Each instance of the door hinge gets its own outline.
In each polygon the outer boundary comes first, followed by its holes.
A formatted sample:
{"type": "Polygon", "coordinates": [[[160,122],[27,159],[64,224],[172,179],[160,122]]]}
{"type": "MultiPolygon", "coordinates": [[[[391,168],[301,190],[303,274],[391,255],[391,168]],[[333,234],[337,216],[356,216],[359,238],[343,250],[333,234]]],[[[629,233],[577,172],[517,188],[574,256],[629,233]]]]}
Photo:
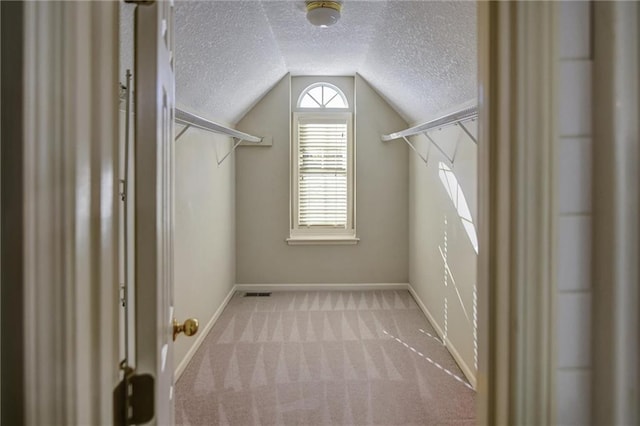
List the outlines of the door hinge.
{"type": "Polygon", "coordinates": [[[121,191],[119,191],[119,194],[122,202],[126,201],[126,182],[124,179],[120,179],[121,191]]]}
{"type": "Polygon", "coordinates": [[[154,377],[150,374],[135,374],[135,370],[128,366],[125,359],[120,366],[124,373],[124,379],[118,384],[114,390],[113,398],[114,406],[114,425],[119,426],[137,425],[149,422],[154,416],[154,377]]]}
{"type": "Polygon", "coordinates": [[[125,297],[126,292],[126,288],[124,284],[121,284],[120,287],[120,302],[122,307],[126,307],[127,301],[125,297]]]}

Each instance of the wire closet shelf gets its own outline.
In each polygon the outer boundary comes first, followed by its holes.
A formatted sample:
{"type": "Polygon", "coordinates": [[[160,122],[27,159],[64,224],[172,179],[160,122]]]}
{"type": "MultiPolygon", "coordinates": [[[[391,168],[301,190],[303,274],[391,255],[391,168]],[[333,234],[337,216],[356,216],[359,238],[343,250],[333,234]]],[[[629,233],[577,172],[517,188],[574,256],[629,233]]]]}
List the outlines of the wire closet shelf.
{"type": "Polygon", "coordinates": [[[476,105],[438,118],[400,131],[381,136],[381,140],[384,142],[392,141],[398,139],[403,139],[408,145],[422,160],[426,165],[428,162],[428,153],[426,157],[414,146],[408,138],[415,135],[424,134],[432,145],[434,145],[449,162],[453,164],[455,160],[455,154],[453,158],[449,157],[439,145],[429,136],[428,131],[435,129],[440,129],[450,126],[455,125],[459,126],[474,143],[477,144],[477,140],[463,123],[470,121],[476,120],[478,115],[476,105]]]}
{"type": "Polygon", "coordinates": [[[259,144],[263,141],[263,137],[254,136],[222,125],[183,110],[176,108],[175,111],[175,122],[186,126],[176,135],[175,140],[177,141],[188,129],[192,127],[212,132],[229,136],[234,138],[235,142],[231,150],[218,161],[219,166],[242,142],[246,142],[259,144]]]}

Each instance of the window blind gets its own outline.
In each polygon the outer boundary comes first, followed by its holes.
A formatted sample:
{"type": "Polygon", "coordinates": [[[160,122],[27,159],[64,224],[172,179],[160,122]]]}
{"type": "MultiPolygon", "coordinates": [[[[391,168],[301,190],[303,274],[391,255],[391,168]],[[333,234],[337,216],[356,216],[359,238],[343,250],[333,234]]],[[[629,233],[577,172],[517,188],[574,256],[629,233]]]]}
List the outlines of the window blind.
{"type": "Polygon", "coordinates": [[[319,119],[315,121],[299,121],[298,126],[298,223],[299,227],[320,227],[339,228],[343,229],[347,227],[348,195],[348,157],[347,122],[343,119],[319,119]]]}

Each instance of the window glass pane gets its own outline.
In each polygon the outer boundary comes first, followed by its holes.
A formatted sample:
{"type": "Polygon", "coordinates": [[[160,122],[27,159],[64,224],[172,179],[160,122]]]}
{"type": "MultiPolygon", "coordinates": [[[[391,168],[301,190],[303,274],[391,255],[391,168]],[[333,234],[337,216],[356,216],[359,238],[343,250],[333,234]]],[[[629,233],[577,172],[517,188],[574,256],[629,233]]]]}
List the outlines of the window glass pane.
{"type": "Polygon", "coordinates": [[[300,98],[298,107],[303,108],[348,108],[348,103],[343,93],[337,88],[327,83],[320,83],[322,84],[313,85],[307,88],[303,93],[300,98]]]}
{"type": "Polygon", "coordinates": [[[300,106],[302,108],[316,108],[320,106],[316,101],[307,94],[301,99],[300,106]]]}
{"type": "Polygon", "coordinates": [[[319,120],[319,122],[307,122],[298,124],[298,226],[303,227],[328,227],[345,229],[347,225],[348,180],[347,159],[347,124],[343,122],[330,122],[319,120]]]}
{"type": "Polygon", "coordinates": [[[322,104],[326,106],[330,99],[332,99],[337,93],[335,90],[330,87],[323,85],[322,84],[323,91],[323,95],[322,104]]]}
{"type": "Polygon", "coordinates": [[[318,86],[318,87],[313,88],[306,93],[310,96],[317,102],[319,106],[323,106],[323,101],[322,86],[318,86]]]}
{"type": "Polygon", "coordinates": [[[331,108],[345,108],[349,107],[345,104],[345,100],[336,93],[336,95],[331,99],[330,99],[326,105],[326,107],[331,108]]]}

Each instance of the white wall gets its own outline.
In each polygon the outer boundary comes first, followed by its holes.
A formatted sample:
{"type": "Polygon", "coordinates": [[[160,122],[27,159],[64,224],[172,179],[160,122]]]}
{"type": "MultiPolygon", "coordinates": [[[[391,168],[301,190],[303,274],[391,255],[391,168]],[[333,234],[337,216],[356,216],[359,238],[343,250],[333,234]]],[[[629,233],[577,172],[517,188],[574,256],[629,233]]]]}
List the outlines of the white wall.
{"type": "Polygon", "coordinates": [[[286,75],[238,124],[237,128],[248,133],[273,137],[273,147],[239,147],[236,159],[236,205],[237,283],[408,283],[408,189],[407,150],[403,143],[383,144],[379,135],[404,128],[408,126],[389,105],[359,76],[355,76],[356,108],[356,225],[359,244],[351,246],[289,246],[285,240],[289,235],[289,156],[291,127],[290,122],[290,77],[286,75]]]}
{"type": "MultiPolygon", "coordinates": [[[[235,279],[235,194],[233,154],[218,167],[216,160],[226,154],[231,146],[230,138],[195,129],[189,129],[175,144],[175,234],[174,251],[175,283],[174,290],[175,318],[182,321],[193,316],[200,321],[200,336],[234,285],[235,279]]],[[[197,336],[189,339],[182,335],[175,341],[175,366],[179,366],[187,353],[196,342],[197,336]]]]}
{"type": "MultiPolygon", "coordinates": [[[[423,135],[412,138],[415,146],[424,155],[429,154],[427,166],[415,153],[410,156],[410,267],[409,280],[419,299],[429,313],[431,322],[445,340],[450,351],[471,382],[475,383],[477,347],[473,324],[475,315],[476,252],[464,228],[454,205],[439,177],[439,165],[441,161],[453,170],[464,194],[474,222],[477,218],[477,146],[457,125],[429,132],[430,137],[446,152],[450,159],[455,155],[453,166],[423,135]],[[445,267],[445,255],[450,274],[445,267]]],[[[477,132],[476,122],[467,123],[468,128],[475,136],[477,132]]]]}
{"type": "Polygon", "coordinates": [[[591,343],[591,189],[591,71],[592,67],[590,2],[563,2],[559,4],[558,37],[558,69],[556,162],[556,219],[557,227],[556,360],[556,409],[557,423],[561,425],[587,425],[590,419],[591,343]]]}

